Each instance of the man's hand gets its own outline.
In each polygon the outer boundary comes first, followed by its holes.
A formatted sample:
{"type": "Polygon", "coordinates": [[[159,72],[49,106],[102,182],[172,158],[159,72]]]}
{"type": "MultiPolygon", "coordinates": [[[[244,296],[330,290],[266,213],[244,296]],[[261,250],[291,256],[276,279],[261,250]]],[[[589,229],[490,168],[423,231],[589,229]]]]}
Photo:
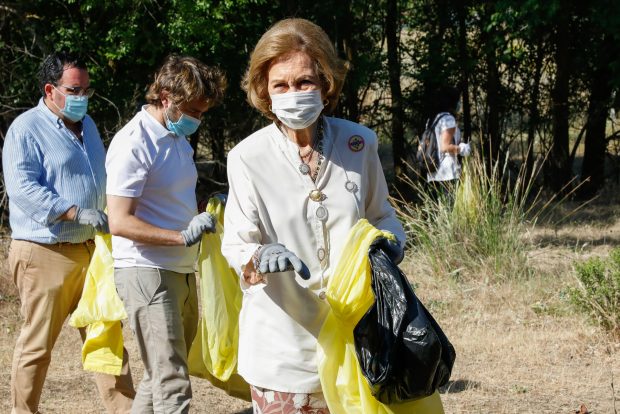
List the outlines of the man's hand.
{"type": "Polygon", "coordinates": [[[277,243],[272,243],[263,246],[260,251],[259,256],[259,273],[269,273],[282,272],[290,270],[295,270],[302,278],[306,280],[310,278],[309,268],[293,253],[287,249],[284,245],[277,243]]]}
{"type": "Polygon", "coordinates": [[[181,235],[184,241],[186,247],[193,245],[201,240],[203,233],[208,232],[212,233],[215,232],[216,224],[215,218],[210,213],[204,212],[193,217],[188,226],[185,230],[181,231],[181,235]]]}
{"type": "Polygon", "coordinates": [[[108,217],[103,211],[95,209],[80,208],[76,206],[76,211],[73,220],[83,225],[89,225],[95,228],[98,232],[109,233],[108,221],[108,217]]]}

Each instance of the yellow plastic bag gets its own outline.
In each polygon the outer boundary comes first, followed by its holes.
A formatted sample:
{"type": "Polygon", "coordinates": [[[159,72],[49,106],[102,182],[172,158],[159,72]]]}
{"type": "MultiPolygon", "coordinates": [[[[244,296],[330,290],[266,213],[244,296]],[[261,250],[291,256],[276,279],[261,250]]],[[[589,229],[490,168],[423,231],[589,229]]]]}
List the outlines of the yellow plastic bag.
{"type": "Polygon", "coordinates": [[[192,344],[188,357],[188,363],[190,375],[208,380],[214,386],[225,391],[228,395],[248,401],[251,401],[251,398],[249,386],[241,376],[234,371],[226,381],[222,381],[209,372],[205,364],[203,356],[203,335],[199,332],[196,336],[192,344]]]}
{"type": "Polygon", "coordinates": [[[71,316],[69,324],[75,328],[87,327],[87,336],[82,348],[82,362],[85,370],[116,375],[120,375],[122,366],[123,346],[122,330],[120,320],[127,318],[123,304],[116,291],[114,280],[114,268],[111,250],[111,235],[98,233],[95,237],[95,250],[88,268],[82,295],[77,307],[71,316]]]}
{"type": "Polygon", "coordinates": [[[203,235],[198,262],[202,311],[197,334],[188,356],[188,363],[190,375],[206,378],[215,386],[224,390],[231,395],[250,401],[249,385],[236,373],[239,335],[238,323],[242,300],[242,295],[238,275],[229,267],[228,263],[221,253],[221,240],[223,232],[224,207],[218,198],[211,198],[205,210],[217,218],[216,233],[203,235]]]}
{"type": "Polygon", "coordinates": [[[95,322],[87,326],[87,335],[82,348],[82,360],[84,369],[90,371],[109,374],[117,376],[121,374],[123,351],[123,344],[122,326],[119,320],[112,322],[95,322]]]}
{"type": "Polygon", "coordinates": [[[373,397],[367,382],[360,369],[354,346],[353,329],[375,301],[371,286],[371,272],[368,254],[369,245],[378,237],[394,237],[389,233],[380,231],[362,218],[350,231],[343,253],[328,283],[327,290],[327,299],[331,308],[319,334],[318,341],[319,376],[326,401],[332,414],[440,414],[444,412],[438,392],[426,398],[406,403],[387,405],[381,403],[373,397]]]}

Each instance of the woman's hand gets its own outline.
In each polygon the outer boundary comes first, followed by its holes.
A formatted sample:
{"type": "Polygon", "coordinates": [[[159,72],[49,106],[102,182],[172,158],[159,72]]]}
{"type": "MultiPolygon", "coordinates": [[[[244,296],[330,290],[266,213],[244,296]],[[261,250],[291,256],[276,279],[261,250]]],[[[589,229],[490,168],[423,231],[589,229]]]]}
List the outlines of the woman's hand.
{"type": "Polygon", "coordinates": [[[245,282],[250,285],[256,285],[262,283],[266,284],[267,283],[265,278],[264,275],[259,273],[255,271],[249,272],[245,272],[245,270],[243,276],[245,282]]]}
{"type": "Polygon", "coordinates": [[[258,261],[258,255],[261,249],[260,246],[253,255],[251,259],[245,266],[243,270],[243,276],[244,282],[250,285],[256,285],[260,283],[266,284],[267,282],[263,274],[259,273],[256,268],[258,261]]]}

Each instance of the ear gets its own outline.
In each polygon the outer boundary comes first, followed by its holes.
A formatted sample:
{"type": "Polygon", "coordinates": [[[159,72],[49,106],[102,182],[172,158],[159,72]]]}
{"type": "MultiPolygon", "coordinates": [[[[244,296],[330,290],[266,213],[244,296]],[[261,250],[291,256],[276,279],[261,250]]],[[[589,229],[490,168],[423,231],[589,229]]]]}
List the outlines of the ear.
{"type": "Polygon", "coordinates": [[[54,88],[54,85],[47,83],[46,85],[45,83],[44,89],[45,97],[51,99],[52,97],[52,92],[54,88]]]}
{"type": "Polygon", "coordinates": [[[163,106],[165,107],[170,105],[171,103],[169,97],[169,92],[165,90],[162,90],[159,95],[160,101],[161,101],[163,106]]]}

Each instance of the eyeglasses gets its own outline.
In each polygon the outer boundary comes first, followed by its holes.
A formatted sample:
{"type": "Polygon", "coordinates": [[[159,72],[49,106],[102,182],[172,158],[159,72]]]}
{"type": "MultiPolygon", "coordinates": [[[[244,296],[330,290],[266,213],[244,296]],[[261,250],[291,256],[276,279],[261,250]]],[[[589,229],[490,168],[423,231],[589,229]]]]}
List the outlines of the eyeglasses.
{"type": "Polygon", "coordinates": [[[94,95],[95,91],[95,89],[90,87],[84,88],[77,86],[79,87],[70,87],[62,85],[58,85],[58,86],[63,88],[68,92],[73,95],[82,96],[86,96],[90,98],[94,95]]]}

